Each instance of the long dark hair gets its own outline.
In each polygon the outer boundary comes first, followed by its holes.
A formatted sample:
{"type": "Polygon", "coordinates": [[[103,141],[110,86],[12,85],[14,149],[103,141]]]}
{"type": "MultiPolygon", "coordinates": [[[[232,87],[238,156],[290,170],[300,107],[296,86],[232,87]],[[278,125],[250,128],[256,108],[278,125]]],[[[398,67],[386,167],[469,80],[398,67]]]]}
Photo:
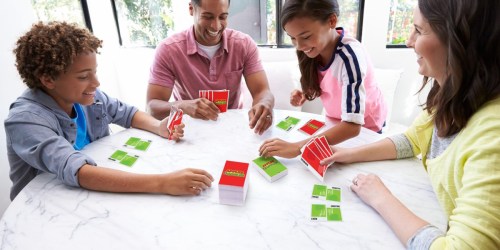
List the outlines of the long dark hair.
{"type": "MultiPolygon", "coordinates": [[[[324,23],[328,22],[332,14],[333,15],[339,16],[339,6],[336,0],[287,0],[285,3],[281,12],[281,24],[283,29],[286,24],[294,18],[303,17],[311,18],[313,20],[318,20],[324,23]]],[[[308,100],[312,100],[320,96],[322,92],[319,84],[317,71],[318,67],[318,63],[316,59],[308,57],[304,52],[297,50],[297,54],[301,76],[300,80],[302,89],[305,96],[308,100]]]]}
{"type": "MultiPolygon", "coordinates": [[[[448,51],[446,66],[446,81],[440,84],[433,84],[424,107],[433,117],[439,136],[443,137],[452,135],[463,129],[472,115],[484,104],[489,101],[498,98],[500,93],[500,0],[482,0],[478,1],[462,0],[419,0],[418,6],[423,16],[427,19],[431,28],[437,35],[448,51]]],[[[424,76],[423,87],[429,82],[429,78],[424,76]]]]}

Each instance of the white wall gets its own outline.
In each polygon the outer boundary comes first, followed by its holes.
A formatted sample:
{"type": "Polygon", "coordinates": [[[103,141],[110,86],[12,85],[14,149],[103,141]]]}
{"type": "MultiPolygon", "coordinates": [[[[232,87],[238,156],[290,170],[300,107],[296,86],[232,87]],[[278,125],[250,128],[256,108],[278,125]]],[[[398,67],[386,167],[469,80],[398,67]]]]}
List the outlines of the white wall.
{"type": "Polygon", "coordinates": [[[29,0],[10,1],[9,7],[3,6],[0,11],[0,34],[2,34],[0,41],[0,73],[2,84],[2,91],[0,91],[0,182],[0,215],[2,215],[7,207],[10,203],[10,188],[12,183],[9,178],[9,166],[6,153],[6,141],[3,122],[7,116],[10,103],[14,101],[26,87],[19,77],[14,64],[15,58],[12,51],[19,36],[28,30],[36,19],[34,14],[31,10],[31,5],[29,0]]]}
{"type": "MultiPolygon", "coordinates": [[[[406,125],[410,125],[413,120],[420,110],[417,104],[420,103],[416,94],[421,85],[422,77],[418,73],[418,66],[416,62],[416,56],[413,49],[405,48],[397,48],[389,49],[385,48],[388,23],[389,18],[390,0],[365,0],[364,18],[364,22],[362,34],[362,42],[370,55],[374,66],[378,68],[397,69],[404,69],[403,73],[394,97],[394,102],[400,104],[397,108],[392,110],[392,121],[406,125]]],[[[426,94],[424,92],[419,98],[423,100],[426,94]]]]}

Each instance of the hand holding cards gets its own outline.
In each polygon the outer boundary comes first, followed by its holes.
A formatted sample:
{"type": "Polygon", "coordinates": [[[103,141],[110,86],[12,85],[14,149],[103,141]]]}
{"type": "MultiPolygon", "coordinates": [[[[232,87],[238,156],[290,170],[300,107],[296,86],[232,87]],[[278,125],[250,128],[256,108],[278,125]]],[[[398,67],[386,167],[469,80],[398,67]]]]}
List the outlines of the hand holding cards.
{"type": "Polygon", "coordinates": [[[183,111],[174,106],[171,106],[170,114],[168,118],[167,125],[167,127],[169,131],[169,135],[168,139],[171,140],[174,132],[175,128],[176,125],[180,125],[182,123],[183,111]]]}
{"type": "Polygon", "coordinates": [[[310,140],[302,149],[301,161],[306,165],[307,169],[309,169],[313,174],[315,176],[323,182],[325,172],[330,165],[321,165],[320,162],[322,160],[333,155],[333,152],[330,147],[325,136],[317,137],[310,140]]]}
{"type": "Polygon", "coordinates": [[[226,112],[228,107],[229,95],[229,90],[199,90],[199,97],[201,98],[205,98],[212,102],[218,107],[221,112],[226,112]]]}

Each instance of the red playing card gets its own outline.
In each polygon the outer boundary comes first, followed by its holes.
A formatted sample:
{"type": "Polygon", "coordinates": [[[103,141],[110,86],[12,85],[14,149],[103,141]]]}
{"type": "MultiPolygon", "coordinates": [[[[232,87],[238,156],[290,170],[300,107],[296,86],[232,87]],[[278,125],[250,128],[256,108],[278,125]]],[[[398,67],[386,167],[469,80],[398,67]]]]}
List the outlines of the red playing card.
{"type": "Polygon", "coordinates": [[[221,112],[225,112],[227,111],[229,95],[229,90],[220,90],[216,91],[213,91],[213,98],[212,102],[218,107],[221,112]]]}
{"type": "Polygon", "coordinates": [[[326,166],[324,166],[320,165],[320,160],[318,157],[309,146],[306,146],[302,154],[301,159],[307,166],[308,169],[317,177],[322,180],[326,171],[326,166]]]}
{"type": "Polygon", "coordinates": [[[320,145],[319,146],[317,142],[315,137],[314,139],[311,139],[312,143],[311,142],[308,146],[313,152],[314,153],[318,156],[319,160],[321,160],[327,157],[325,152],[323,152],[323,150],[320,145]]]}
{"type": "Polygon", "coordinates": [[[329,157],[333,155],[333,152],[325,136],[321,136],[316,139],[317,142],[320,142],[317,144],[320,144],[324,150],[328,158],[329,157]]]}
{"type": "Polygon", "coordinates": [[[168,131],[169,129],[170,134],[168,139],[170,140],[172,139],[172,135],[174,130],[174,126],[178,125],[182,123],[183,113],[184,112],[180,109],[175,108],[175,106],[172,106],[171,109],[171,113],[168,119],[167,125],[168,131]]]}
{"type": "Polygon", "coordinates": [[[244,187],[246,179],[249,164],[247,163],[231,161],[226,161],[225,165],[220,178],[219,185],[224,185],[240,187],[244,187]]]}
{"type": "Polygon", "coordinates": [[[300,128],[299,127],[299,131],[301,131],[309,135],[313,135],[315,133],[322,127],[326,124],[325,123],[317,120],[311,119],[304,125],[300,128]]]}

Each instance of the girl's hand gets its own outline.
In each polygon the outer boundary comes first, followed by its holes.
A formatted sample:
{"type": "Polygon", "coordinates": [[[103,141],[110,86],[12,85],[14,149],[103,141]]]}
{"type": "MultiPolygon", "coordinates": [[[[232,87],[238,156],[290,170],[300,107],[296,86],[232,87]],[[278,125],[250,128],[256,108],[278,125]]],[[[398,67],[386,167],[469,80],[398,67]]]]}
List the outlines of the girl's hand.
{"type": "Polygon", "coordinates": [[[260,146],[259,151],[260,156],[266,157],[277,156],[287,158],[293,158],[301,154],[300,150],[301,146],[299,143],[290,143],[280,139],[276,138],[267,140],[260,146]]]}
{"type": "Polygon", "coordinates": [[[306,100],[306,99],[302,91],[298,90],[293,90],[290,97],[290,104],[295,107],[302,106],[306,100]]]}

